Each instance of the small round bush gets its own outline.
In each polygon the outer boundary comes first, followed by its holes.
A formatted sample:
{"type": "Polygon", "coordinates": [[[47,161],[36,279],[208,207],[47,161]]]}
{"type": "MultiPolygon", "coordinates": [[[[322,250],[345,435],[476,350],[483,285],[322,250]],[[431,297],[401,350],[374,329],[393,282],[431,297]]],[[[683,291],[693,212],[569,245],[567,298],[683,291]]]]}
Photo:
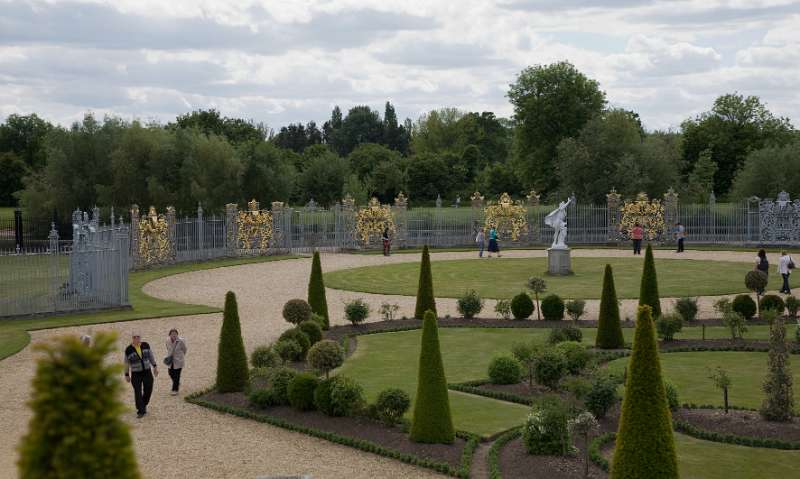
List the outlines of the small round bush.
{"type": "Polygon", "coordinates": [[[289,383],[287,389],[287,396],[289,404],[294,408],[303,411],[314,410],[314,392],[319,382],[315,376],[307,373],[302,373],[295,376],[289,383]]]}
{"type": "Polygon", "coordinates": [[[697,298],[685,297],[677,300],[675,304],[675,312],[682,317],[684,321],[690,322],[695,320],[698,312],[698,305],[697,298]]]}
{"type": "Polygon", "coordinates": [[[745,285],[749,290],[754,292],[759,293],[764,291],[768,283],[768,275],[762,271],[756,270],[751,270],[746,274],[745,279],[745,285]]]}
{"type": "Polygon", "coordinates": [[[598,378],[593,382],[589,391],[584,399],[584,403],[587,409],[597,418],[604,418],[608,412],[614,405],[617,401],[617,383],[608,378],[598,378]]]}
{"type": "Polygon", "coordinates": [[[671,314],[663,315],[656,320],[656,326],[658,337],[666,341],[671,341],[674,339],[674,335],[681,331],[683,326],[683,318],[679,315],[673,313],[671,314]]]}
{"type": "Polygon", "coordinates": [[[585,300],[577,299],[566,302],[565,306],[565,310],[572,320],[576,322],[580,320],[581,316],[585,315],[585,300]]]}
{"type": "Polygon", "coordinates": [[[272,348],[283,362],[298,361],[302,360],[303,356],[303,351],[301,346],[295,339],[283,339],[273,344],[272,348]]]}
{"type": "Polygon", "coordinates": [[[470,319],[474,317],[482,311],[484,304],[483,300],[475,290],[469,290],[457,300],[457,309],[462,316],[467,319],[470,319]]]}
{"type": "Polygon", "coordinates": [[[571,327],[557,328],[551,328],[548,338],[548,343],[553,345],[565,341],[569,341],[582,342],[582,331],[578,328],[570,326],[571,327]]]}
{"type": "Polygon", "coordinates": [[[266,388],[253,390],[248,396],[248,400],[250,404],[258,408],[263,409],[273,406],[277,405],[274,394],[272,389],[266,388]]]}
{"type": "Polygon", "coordinates": [[[551,294],[542,299],[540,309],[541,307],[541,312],[545,320],[563,320],[565,307],[564,302],[558,295],[551,294]]]}
{"type": "Polygon", "coordinates": [[[546,398],[533,405],[532,411],[523,427],[523,435],[522,439],[528,453],[534,455],[566,455],[570,450],[571,443],[568,427],[569,411],[567,406],[558,398],[546,398]]]}
{"type": "Polygon", "coordinates": [[[750,295],[746,294],[740,294],[735,297],[732,303],[732,310],[742,315],[747,320],[751,319],[757,312],[757,305],[750,295]]]}
{"type": "Polygon", "coordinates": [[[515,384],[519,383],[521,379],[522,369],[520,363],[512,357],[506,356],[496,356],[490,363],[488,370],[488,374],[490,381],[494,384],[515,384]]]}
{"type": "Polygon", "coordinates": [[[410,399],[407,393],[402,390],[394,388],[383,390],[378,397],[375,406],[376,412],[379,419],[388,424],[395,424],[399,422],[403,416],[410,408],[410,399]]]}
{"type": "Polygon", "coordinates": [[[532,300],[529,295],[523,292],[518,294],[511,299],[511,312],[515,320],[523,320],[529,318],[534,311],[534,305],[532,300]]]}
{"type": "Polygon", "coordinates": [[[337,380],[336,376],[331,378],[320,381],[314,392],[314,404],[317,410],[329,416],[333,416],[334,412],[331,399],[331,393],[333,385],[337,380]]]}
{"type": "Polygon", "coordinates": [[[785,308],[785,304],[783,300],[780,296],[772,294],[768,294],[761,298],[760,305],[761,311],[770,310],[774,310],[778,315],[782,315],[785,308]]]}
{"type": "Polygon", "coordinates": [[[328,376],[329,372],[342,365],[345,359],[343,350],[336,341],[330,340],[322,340],[310,348],[307,356],[307,360],[310,366],[328,376]]]}
{"type": "Polygon", "coordinates": [[[347,303],[345,306],[345,315],[348,321],[349,321],[355,326],[365,321],[368,317],[370,312],[369,306],[363,299],[357,299],[347,303]]]}
{"type": "Polygon", "coordinates": [[[251,354],[250,361],[253,368],[268,368],[278,366],[281,360],[280,356],[274,351],[272,347],[266,345],[262,345],[255,348],[251,354]]]}
{"type": "Polygon", "coordinates": [[[570,374],[577,375],[585,368],[592,357],[592,352],[578,342],[568,341],[559,343],[555,346],[556,350],[560,351],[564,356],[566,360],[566,366],[567,370],[570,374]]]}
{"type": "Polygon", "coordinates": [[[507,320],[511,318],[512,314],[511,307],[511,302],[508,300],[497,300],[496,304],[494,309],[500,318],[507,320]]]}
{"type": "Polygon", "coordinates": [[[563,378],[567,371],[567,362],[563,353],[553,348],[549,348],[540,352],[533,368],[534,378],[536,382],[551,389],[556,389],[560,380],[563,378]]]}
{"type": "Polygon", "coordinates": [[[363,392],[363,388],[355,381],[349,378],[343,377],[337,377],[337,381],[335,381],[331,389],[330,398],[333,415],[338,416],[351,416],[362,409],[365,403],[363,392]]]}
{"type": "Polygon", "coordinates": [[[297,374],[295,370],[285,367],[280,367],[272,370],[267,379],[268,384],[267,388],[272,390],[275,404],[284,405],[289,403],[288,398],[288,385],[297,374]]]}
{"type": "Polygon", "coordinates": [[[791,295],[785,298],[785,302],[786,308],[788,313],[790,317],[795,318],[797,317],[798,311],[800,308],[800,302],[797,298],[791,295]]]}
{"type": "Polygon", "coordinates": [[[278,340],[279,341],[290,339],[295,341],[301,346],[302,352],[302,356],[300,359],[304,358],[311,344],[309,338],[304,332],[297,328],[292,328],[282,333],[278,340]]]}
{"type": "Polygon", "coordinates": [[[311,306],[304,299],[291,299],[285,303],[282,314],[286,321],[296,325],[311,319],[312,311],[311,306]]]}
{"type": "Polygon", "coordinates": [[[679,398],[678,391],[674,384],[666,380],[664,383],[668,404],[671,411],[676,411],[680,406],[679,402],[679,398]]]}
{"type": "Polygon", "coordinates": [[[312,320],[308,320],[301,323],[297,326],[298,329],[304,333],[305,333],[309,340],[311,347],[322,339],[322,328],[316,321],[312,320]]]}

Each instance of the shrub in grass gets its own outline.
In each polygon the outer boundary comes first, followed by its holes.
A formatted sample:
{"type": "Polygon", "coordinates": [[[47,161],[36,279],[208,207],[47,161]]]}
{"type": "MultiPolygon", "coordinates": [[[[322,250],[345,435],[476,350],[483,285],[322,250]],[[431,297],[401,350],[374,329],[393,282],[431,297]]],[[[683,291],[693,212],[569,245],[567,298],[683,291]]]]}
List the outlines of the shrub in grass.
{"type": "Polygon", "coordinates": [[[379,311],[381,315],[383,320],[388,321],[394,320],[398,310],[399,310],[399,304],[385,302],[381,304],[379,311]]]}
{"type": "Polygon", "coordinates": [[[509,320],[512,315],[511,305],[511,301],[507,300],[497,300],[494,310],[498,315],[501,318],[505,320],[509,320]]]}
{"type": "Polygon", "coordinates": [[[654,319],[660,317],[662,313],[660,303],[658,288],[657,276],[653,254],[652,247],[649,243],[646,249],[639,298],[639,305],[647,305],[651,307],[652,311],[652,315],[654,319]]]}
{"type": "Polygon", "coordinates": [[[752,292],[756,293],[757,297],[761,295],[767,287],[768,281],[768,276],[765,272],[758,270],[752,270],[745,274],[745,286],[752,292]]]}
{"type": "Polygon", "coordinates": [[[580,319],[585,313],[585,304],[586,304],[584,300],[577,299],[566,302],[565,307],[566,312],[573,321],[577,324],[580,319]]]}
{"type": "Polygon", "coordinates": [[[274,399],[276,405],[284,405],[289,404],[288,393],[288,387],[290,383],[298,373],[293,369],[285,367],[280,367],[272,370],[267,379],[267,388],[271,389],[274,399]]]}
{"type": "Polygon", "coordinates": [[[560,343],[555,346],[555,349],[563,354],[566,361],[566,368],[569,373],[575,375],[579,374],[587,365],[592,357],[592,352],[590,351],[580,343],[572,341],[566,341],[560,343]]]}
{"type": "Polygon", "coordinates": [[[584,403],[587,409],[597,418],[604,418],[608,412],[616,403],[618,399],[617,389],[618,383],[607,377],[599,377],[594,379],[591,386],[584,399],[584,403]]]}
{"type": "Polygon", "coordinates": [[[530,277],[528,281],[528,288],[533,291],[536,302],[537,315],[539,320],[543,319],[541,316],[542,312],[539,303],[539,295],[545,292],[547,287],[544,279],[540,277],[530,277]]]}
{"type": "Polygon", "coordinates": [[[216,381],[216,391],[223,393],[244,391],[248,385],[249,375],[247,358],[241,333],[236,297],[234,293],[229,291],[226,296],[219,342],[216,381]]]}
{"type": "Polygon", "coordinates": [[[792,420],[794,409],[793,389],[792,384],[793,380],[789,365],[789,346],[786,340],[786,331],[782,316],[775,315],[770,327],[770,336],[767,366],[767,375],[763,384],[763,390],[765,394],[765,398],[760,409],[761,416],[768,421],[788,422],[792,420]]]}
{"type": "Polygon", "coordinates": [[[250,359],[250,363],[253,368],[268,368],[278,366],[281,360],[280,356],[275,352],[271,346],[263,345],[255,348],[251,354],[250,359]]]}
{"type": "Polygon", "coordinates": [[[556,294],[551,294],[542,299],[541,305],[541,312],[545,320],[551,321],[556,320],[563,320],[565,307],[564,301],[556,294]]]}
{"type": "Polygon", "coordinates": [[[381,391],[376,401],[375,406],[378,417],[384,422],[391,425],[399,423],[403,416],[408,410],[410,406],[410,399],[408,395],[405,391],[395,388],[392,388],[381,391]]]}
{"type": "Polygon", "coordinates": [[[410,439],[415,442],[428,443],[442,443],[449,444],[453,443],[455,435],[452,420],[446,380],[442,361],[435,313],[430,310],[424,313],[424,318],[418,372],[418,383],[410,435],[410,439]]]}
{"type": "Polygon", "coordinates": [[[666,397],[669,409],[674,412],[679,408],[680,404],[679,398],[679,394],[676,386],[672,383],[666,380],[664,384],[666,397]]]}
{"type": "Polygon", "coordinates": [[[277,405],[274,394],[272,389],[268,388],[263,388],[252,391],[248,396],[248,400],[251,405],[258,408],[263,409],[277,405]]]}
{"type": "Polygon", "coordinates": [[[512,345],[512,354],[516,360],[520,363],[525,370],[529,383],[529,387],[533,385],[535,367],[539,350],[539,346],[533,342],[528,342],[524,343],[516,343],[512,345]]]}
{"type": "Polygon", "coordinates": [[[512,298],[511,303],[511,311],[515,320],[524,320],[530,317],[533,312],[534,308],[533,302],[528,294],[521,292],[512,298]]]}
{"type": "Polygon", "coordinates": [[[679,477],[671,420],[659,358],[651,307],[645,305],[639,307],[632,353],[628,366],[625,392],[618,429],[611,473],[611,478],[675,478],[679,477]]]}
{"type": "Polygon", "coordinates": [[[296,327],[301,331],[307,336],[309,340],[310,346],[312,346],[321,340],[323,335],[321,326],[317,322],[312,319],[302,322],[296,327]]]}
{"type": "Polygon", "coordinates": [[[675,335],[682,330],[683,324],[683,318],[679,315],[673,313],[664,315],[656,319],[656,326],[658,337],[666,341],[672,341],[675,335]]]}
{"type": "Polygon", "coordinates": [[[283,332],[279,337],[278,341],[287,340],[293,340],[297,342],[300,346],[302,351],[302,356],[296,360],[302,360],[305,356],[311,344],[309,338],[303,331],[298,328],[293,328],[283,332]]]}
{"type": "Polygon", "coordinates": [[[729,391],[732,385],[732,381],[726,370],[722,369],[721,367],[717,366],[716,370],[709,377],[714,383],[715,387],[723,391],[723,404],[725,414],[729,413],[729,391]]]}
{"type": "Polygon", "coordinates": [[[554,345],[566,341],[573,341],[580,342],[582,339],[582,333],[580,329],[575,327],[567,327],[563,328],[552,328],[548,336],[548,344],[554,345]]]}
{"type": "Polygon", "coordinates": [[[559,381],[564,377],[567,372],[567,362],[566,358],[562,352],[554,348],[547,348],[540,351],[537,356],[533,371],[536,382],[553,390],[557,389],[559,381]]]}
{"type": "Polygon", "coordinates": [[[334,381],[330,391],[330,395],[331,409],[334,416],[353,416],[364,407],[365,402],[363,388],[354,380],[350,378],[340,376],[334,381]]]}
{"type": "Polygon", "coordinates": [[[415,310],[415,318],[422,319],[427,311],[432,311],[435,318],[437,314],[436,309],[435,298],[434,294],[431,267],[428,247],[426,244],[423,248],[420,268],[420,272],[415,310]]]}
{"type": "Polygon", "coordinates": [[[296,409],[303,411],[314,410],[314,391],[320,381],[315,376],[307,373],[302,373],[296,375],[289,383],[287,387],[287,398],[291,406],[296,409]]]}
{"type": "Polygon", "coordinates": [[[311,320],[312,310],[308,302],[302,299],[291,299],[285,303],[282,313],[285,320],[290,323],[297,325],[304,321],[311,320]]]}
{"type": "Polygon", "coordinates": [[[352,323],[355,326],[363,322],[368,318],[370,311],[369,305],[363,300],[359,298],[346,303],[345,308],[345,313],[346,319],[352,323]]]}
{"type": "Polygon", "coordinates": [[[523,428],[523,443],[528,453],[534,455],[553,455],[562,456],[568,454],[571,449],[571,444],[568,426],[570,415],[569,409],[560,398],[544,397],[534,404],[523,428]]]}
{"type": "Polygon", "coordinates": [[[325,330],[329,330],[329,315],[319,252],[315,251],[313,255],[311,272],[309,280],[308,291],[308,303],[313,313],[317,314],[322,320],[320,326],[325,330]]]}
{"type": "Polygon", "coordinates": [[[733,312],[734,311],[742,315],[746,320],[750,320],[757,312],[757,305],[750,295],[746,294],[740,294],[735,297],[732,303],[733,312]]]}
{"type": "Polygon", "coordinates": [[[792,295],[785,298],[785,304],[788,315],[792,318],[796,318],[798,314],[798,309],[800,309],[800,302],[797,298],[792,295]]]}
{"type": "Polygon", "coordinates": [[[469,290],[457,300],[457,311],[466,319],[470,319],[480,313],[484,305],[484,301],[475,290],[469,290]]]}
{"type": "Polygon", "coordinates": [[[343,364],[345,358],[344,351],[336,341],[330,340],[322,340],[310,348],[307,357],[307,361],[312,368],[325,374],[326,378],[329,377],[329,372],[335,369],[343,364]]]}
{"type": "Polygon", "coordinates": [[[559,388],[565,391],[572,393],[575,398],[579,400],[583,400],[591,390],[592,386],[592,382],[587,378],[580,376],[568,376],[561,381],[559,388]]]}
{"type": "MultiPolygon", "coordinates": [[[[107,356],[114,351],[115,335],[101,332],[96,335],[94,345],[88,348],[75,336],[60,337],[56,341],[36,344],[33,349],[44,354],[37,359],[35,376],[32,383],[33,389],[28,404],[33,412],[27,431],[19,446],[18,475],[23,478],[53,478],[116,477],[131,479],[140,477],[128,426],[119,416],[127,409],[120,401],[122,389],[120,364],[106,361],[107,356]]],[[[4,476],[15,477],[10,469],[5,471],[4,476]]]]}
{"type": "Polygon", "coordinates": [[[624,339],[620,322],[619,304],[616,294],[612,269],[608,263],[605,267],[599,315],[598,329],[596,337],[596,347],[602,349],[618,349],[624,347],[624,339]]]}
{"type": "Polygon", "coordinates": [[[698,312],[698,302],[697,298],[688,297],[678,298],[675,304],[675,311],[685,322],[690,322],[695,320],[698,312]]]}
{"type": "Polygon", "coordinates": [[[762,296],[760,303],[760,309],[762,312],[766,310],[774,310],[778,315],[782,315],[785,308],[785,304],[783,300],[780,296],[772,294],[762,296]]]}
{"type": "Polygon", "coordinates": [[[282,362],[301,361],[303,358],[303,351],[301,346],[295,339],[282,339],[273,344],[272,348],[281,360],[282,362]]]}
{"type": "Polygon", "coordinates": [[[490,381],[494,384],[516,384],[520,382],[522,372],[522,368],[519,362],[512,357],[506,356],[496,356],[491,360],[488,370],[488,374],[490,381]]]}

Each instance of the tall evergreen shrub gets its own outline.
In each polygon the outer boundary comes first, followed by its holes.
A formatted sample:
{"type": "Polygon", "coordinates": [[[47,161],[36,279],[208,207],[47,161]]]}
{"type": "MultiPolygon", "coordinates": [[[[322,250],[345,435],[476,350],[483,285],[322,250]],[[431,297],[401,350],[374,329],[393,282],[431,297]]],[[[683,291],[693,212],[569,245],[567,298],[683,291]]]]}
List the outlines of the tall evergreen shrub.
{"type": "Polygon", "coordinates": [[[679,477],[672,427],[672,422],[662,376],[651,308],[646,305],[639,307],[633,349],[627,371],[627,377],[624,397],[611,470],[611,479],[671,479],[679,477]]]}
{"type": "Polygon", "coordinates": [[[606,264],[605,269],[599,315],[598,329],[596,339],[596,347],[603,349],[616,349],[624,347],[624,339],[620,321],[619,305],[616,294],[612,268],[610,264],[606,264]]]}
{"type": "Polygon", "coordinates": [[[241,332],[236,295],[230,291],[226,294],[223,319],[218,348],[218,358],[216,382],[217,391],[223,393],[244,391],[248,383],[248,373],[247,358],[241,332]]]}
{"type": "Polygon", "coordinates": [[[765,396],[760,412],[763,418],[769,421],[777,421],[784,422],[792,420],[794,406],[793,389],[792,385],[793,381],[789,365],[789,345],[786,339],[786,331],[782,315],[775,315],[770,328],[770,341],[768,357],[768,370],[763,386],[765,396]]]}
{"type": "Polygon", "coordinates": [[[639,305],[649,305],[652,309],[653,320],[660,317],[662,313],[660,303],[657,278],[652,248],[649,243],[646,249],[644,262],[643,273],[641,281],[639,300],[639,305]]]}
{"type": "Polygon", "coordinates": [[[422,319],[427,311],[431,311],[435,318],[437,314],[434,294],[430,260],[428,247],[426,244],[423,248],[421,263],[417,297],[415,311],[415,318],[422,319]]]}
{"type": "Polygon", "coordinates": [[[454,430],[450,409],[447,385],[440,349],[436,316],[431,310],[425,312],[424,317],[419,363],[418,384],[414,407],[413,418],[410,434],[410,439],[415,442],[426,443],[440,443],[451,444],[454,440],[454,430]]]}
{"type": "Polygon", "coordinates": [[[312,311],[324,319],[322,326],[324,330],[328,330],[330,326],[329,321],[329,316],[320,258],[319,252],[315,251],[313,256],[311,273],[309,281],[308,292],[308,302],[312,309],[312,311]]]}
{"type": "Polygon", "coordinates": [[[104,479],[108,477],[131,479],[140,478],[128,426],[119,418],[125,408],[120,401],[121,377],[121,365],[105,361],[106,356],[113,351],[115,334],[97,333],[94,346],[88,348],[75,336],[63,337],[52,343],[35,345],[35,349],[45,354],[38,360],[31,399],[28,403],[33,413],[28,430],[19,447],[18,473],[21,478],[37,479],[54,478],[73,478],[104,479]]]}

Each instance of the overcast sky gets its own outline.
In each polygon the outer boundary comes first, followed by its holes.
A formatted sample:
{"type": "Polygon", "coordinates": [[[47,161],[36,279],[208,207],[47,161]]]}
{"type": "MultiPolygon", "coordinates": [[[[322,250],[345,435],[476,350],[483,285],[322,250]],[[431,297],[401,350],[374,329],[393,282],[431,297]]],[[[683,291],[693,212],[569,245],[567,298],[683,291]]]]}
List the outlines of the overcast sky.
{"type": "Polygon", "coordinates": [[[276,129],[291,122],[326,121],[334,104],[345,110],[356,104],[367,104],[382,111],[385,100],[393,101],[402,120],[444,106],[508,116],[513,112],[505,96],[509,85],[524,66],[567,60],[601,83],[611,105],[636,110],[650,129],[676,128],[686,118],[709,109],[716,96],[734,91],[761,97],[772,111],[800,126],[800,0],[751,0],[641,1],[629,0],[379,0],[191,1],[187,0],[19,1],[0,0],[0,120],[13,113],[36,113],[64,125],[81,118],[86,111],[165,122],[194,109],[217,107],[226,116],[252,118],[276,129]]]}

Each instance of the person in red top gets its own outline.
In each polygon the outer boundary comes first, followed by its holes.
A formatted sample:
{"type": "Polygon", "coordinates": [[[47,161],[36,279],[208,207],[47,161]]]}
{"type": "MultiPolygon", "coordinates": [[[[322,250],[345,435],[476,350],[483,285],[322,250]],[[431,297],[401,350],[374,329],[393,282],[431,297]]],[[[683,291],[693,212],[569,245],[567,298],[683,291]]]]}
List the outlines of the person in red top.
{"type": "Polygon", "coordinates": [[[641,255],[641,247],[643,236],[643,229],[637,221],[631,231],[631,238],[633,242],[633,249],[634,255],[641,255]]]}

